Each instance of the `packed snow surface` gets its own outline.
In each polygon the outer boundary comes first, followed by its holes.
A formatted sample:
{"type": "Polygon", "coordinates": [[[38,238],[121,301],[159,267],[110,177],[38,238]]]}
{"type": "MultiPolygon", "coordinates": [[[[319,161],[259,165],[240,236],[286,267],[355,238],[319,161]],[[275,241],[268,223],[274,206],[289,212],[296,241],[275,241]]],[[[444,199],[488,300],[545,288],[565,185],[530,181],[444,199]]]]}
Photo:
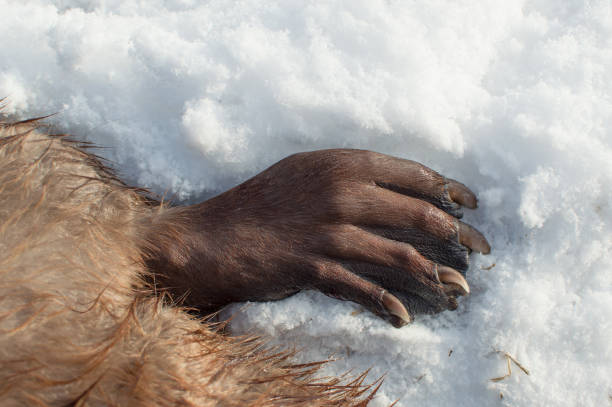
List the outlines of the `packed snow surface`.
{"type": "Polygon", "coordinates": [[[494,247],[490,256],[473,255],[468,279],[473,293],[461,301],[458,311],[420,318],[411,325],[397,330],[351,303],[337,301],[309,291],[283,301],[236,307],[235,331],[260,331],[304,350],[303,360],[336,357],[325,373],[338,374],[350,368],[356,373],[371,367],[371,379],[387,374],[374,406],[383,406],[399,398],[401,406],[561,405],[612,406],[612,6],[608,0],[579,1],[411,0],[292,1],[100,0],[0,1],[0,95],[9,98],[5,111],[23,118],[58,113],[50,119],[58,128],[112,148],[101,151],[129,181],[184,201],[201,199],[225,190],[293,152],[330,147],[361,147],[416,160],[469,185],[480,196],[480,209],[467,214],[467,220],[484,232],[494,247]],[[511,354],[531,373],[527,375],[514,364],[511,376],[495,383],[491,379],[506,374],[506,357],[493,349],[511,354]]]}

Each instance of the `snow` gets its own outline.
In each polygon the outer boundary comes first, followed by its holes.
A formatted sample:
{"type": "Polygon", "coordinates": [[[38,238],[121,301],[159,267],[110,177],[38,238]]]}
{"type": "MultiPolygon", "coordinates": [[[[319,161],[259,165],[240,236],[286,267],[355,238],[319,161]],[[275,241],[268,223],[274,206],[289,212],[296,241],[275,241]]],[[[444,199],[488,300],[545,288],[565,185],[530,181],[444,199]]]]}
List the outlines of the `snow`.
{"type": "Polygon", "coordinates": [[[387,375],[373,406],[383,406],[399,398],[399,405],[605,406],[612,401],[612,233],[612,6],[608,0],[579,1],[533,0],[500,1],[486,0],[363,0],[306,2],[294,0],[194,1],[81,0],[29,1],[0,0],[0,96],[9,97],[6,112],[23,117],[52,114],[56,127],[112,148],[101,151],[129,181],[189,202],[221,192],[293,152],[330,147],[359,147],[414,159],[469,185],[480,197],[480,209],[467,214],[467,220],[485,233],[495,250],[488,256],[473,255],[468,279],[473,293],[455,311],[416,319],[416,323],[398,330],[366,313],[353,314],[359,307],[307,291],[284,301],[233,307],[235,332],[257,331],[304,350],[302,359],[324,359],[334,354],[339,360],[326,368],[329,374],[372,368],[370,378],[387,375]],[[493,349],[508,352],[531,372],[527,376],[514,364],[512,376],[496,383],[489,379],[506,374],[506,359],[493,349]]]}

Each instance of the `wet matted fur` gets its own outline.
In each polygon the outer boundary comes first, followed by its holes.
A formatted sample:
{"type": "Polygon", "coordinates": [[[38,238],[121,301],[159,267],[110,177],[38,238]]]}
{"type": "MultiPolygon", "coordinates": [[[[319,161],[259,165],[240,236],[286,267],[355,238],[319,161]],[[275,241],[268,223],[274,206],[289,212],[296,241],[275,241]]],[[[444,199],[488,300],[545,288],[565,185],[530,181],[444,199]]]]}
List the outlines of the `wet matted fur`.
{"type": "Polygon", "coordinates": [[[363,385],[365,374],[350,381],[333,378],[314,378],[320,364],[292,365],[290,353],[263,349],[261,340],[251,337],[231,337],[221,334],[215,327],[156,296],[147,283],[147,274],[140,248],[146,246],[144,229],[151,219],[165,210],[165,206],[149,199],[139,190],[127,187],[83,144],[62,135],[53,135],[37,120],[8,123],[0,118],[0,401],[2,405],[193,405],[197,406],[366,405],[376,389],[363,385]]]}

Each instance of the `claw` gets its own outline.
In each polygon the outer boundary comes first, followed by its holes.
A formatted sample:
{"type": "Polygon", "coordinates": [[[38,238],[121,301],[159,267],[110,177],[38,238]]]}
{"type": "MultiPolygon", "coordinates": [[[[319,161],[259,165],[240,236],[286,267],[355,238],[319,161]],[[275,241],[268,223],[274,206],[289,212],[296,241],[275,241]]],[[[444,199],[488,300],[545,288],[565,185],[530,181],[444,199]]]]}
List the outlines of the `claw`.
{"type": "Polygon", "coordinates": [[[452,201],[471,209],[476,209],[478,205],[478,202],[475,194],[464,185],[454,180],[448,180],[447,189],[448,192],[452,201]]]}
{"type": "Polygon", "coordinates": [[[485,237],[478,231],[472,227],[462,222],[458,222],[458,235],[459,243],[475,251],[477,251],[483,254],[489,254],[491,250],[490,246],[485,237]]]}
{"type": "Polygon", "coordinates": [[[412,319],[408,312],[401,302],[394,296],[388,293],[384,293],[382,300],[384,306],[389,313],[401,321],[397,325],[401,326],[412,322],[412,319]]]}
{"type": "Polygon", "coordinates": [[[467,282],[463,276],[460,273],[453,269],[445,266],[438,266],[438,278],[445,286],[444,290],[448,293],[452,292],[456,292],[462,295],[469,294],[470,290],[467,282]]]}

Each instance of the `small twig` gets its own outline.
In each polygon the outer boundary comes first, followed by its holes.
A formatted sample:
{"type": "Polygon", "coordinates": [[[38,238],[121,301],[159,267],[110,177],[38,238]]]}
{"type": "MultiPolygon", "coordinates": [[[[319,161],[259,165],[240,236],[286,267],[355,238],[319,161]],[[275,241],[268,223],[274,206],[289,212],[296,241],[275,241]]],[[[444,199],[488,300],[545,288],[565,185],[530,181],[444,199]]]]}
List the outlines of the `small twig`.
{"type": "Polygon", "coordinates": [[[511,361],[527,375],[531,375],[530,374],[529,370],[522,365],[519,361],[507,352],[495,349],[494,348],[494,353],[502,354],[506,358],[507,366],[507,373],[502,376],[490,379],[490,380],[494,382],[498,382],[507,378],[511,376],[512,372],[511,365],[511,361]]]}
{"type": "Polygon", "coordinates": [[[415,383],[417,383],[421,381],[427,374],[428,373],[425,373],[415,378],[415,383]]]}
{"type": "Polygon", "coordinates": [[[507,353],[505,353],[506,356],[514,362],[514,364],[522,370],[526,375],[530,375],[530,374],[529,370],[522,365],[518,360],[511,355],[507,353]]]}
{"type": "Polygon", "coordinates": [[[493,263],[489,266],[481,266],[481,270],[488,270],[486,271],[490,270],[496,266],[496,263],[493,263]]]}
{"type": "Polygon", "coordinates": [[[510,359],[507,354],[503,356],[505,356],[507,363],[507,372],[505,375],[498,377],[490,379],[490,380],[494,382],[498,382],[505,379],[506,378],[511,376],[512,372],[511,368],[510,359]]]}

